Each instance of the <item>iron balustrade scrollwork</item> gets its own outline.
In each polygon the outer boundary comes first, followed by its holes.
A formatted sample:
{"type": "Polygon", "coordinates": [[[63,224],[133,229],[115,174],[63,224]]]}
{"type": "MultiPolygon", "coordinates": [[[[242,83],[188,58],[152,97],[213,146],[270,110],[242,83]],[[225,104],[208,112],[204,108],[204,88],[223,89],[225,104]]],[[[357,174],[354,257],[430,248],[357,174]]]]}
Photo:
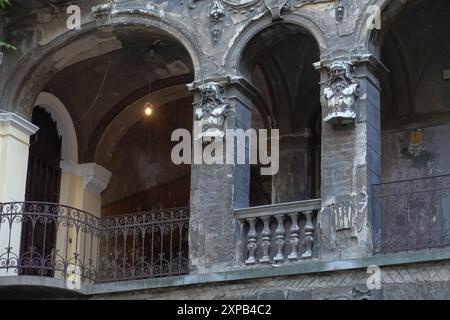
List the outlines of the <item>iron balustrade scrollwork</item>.
{"type": "Polygon", "coordinates": [[[136,279],[150,278],[175,275],[180,275],[188,273],[188,242],[189,208],[174,208],[176,209],[156,210],[142,213],[103,218],[101,224],[100,246],[101,258],[97,281],[112,281],[136,279]]]}
{"type": "Polygon", "coordinates": [[[372,223],[374,250],[375,254],[426,249],[450,246],[450,175],[446,175],[374,185],[372,189],[373,200],[372,205],[372,223]]]}
{"type": "Polygon", "coordinates": [[[15,275],[27,275],[58,278],[73,281],[77,280],[81,283],[88,281],[97,282],[119,281],[186,274],[188,270],[188,246],[189,208],[163,209],[140,213],[101,218],[71,207],[52,203],[30,202],[14,202],[12,203],[0,203],[0,276],[15,275]]]}
{"type": "Polygon", "coordinates": [[[57,276],[66,279],[74,274],[82,281],[95,279],[97,253],[94,245],[99,233],[99,220],[94,216],[75,208],[49,203],[30,202],[20,203],[0,203],[0,249],[6,251],[0,251],[0,275],[16,273],[20,275],[57,276]]]}

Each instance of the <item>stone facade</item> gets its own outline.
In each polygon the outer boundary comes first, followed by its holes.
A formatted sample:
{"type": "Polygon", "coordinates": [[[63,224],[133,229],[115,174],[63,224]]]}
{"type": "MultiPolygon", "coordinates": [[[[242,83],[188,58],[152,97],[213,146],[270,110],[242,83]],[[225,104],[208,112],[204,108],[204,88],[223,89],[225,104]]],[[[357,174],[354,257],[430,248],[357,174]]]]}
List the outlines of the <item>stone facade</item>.
{"type": "Polygon", "coordinates": [[[213,299],[218,300],[361,300],[401,300],[405,299],[422,300],[447,300],[450,287],[450,265],[446,262],[417,265],[411,265],[407,267],[388,267],[382,269],[382,288],[371,290],[367,288],[367,270],[357,270],[349,272],[335,272],[320,274],[284,277],[247,281],[243,281],[236,283],[221,283],[213,285],[200,285],[181,288],[170,288],[131,292],[126,294],[110,295],[106,294],[93,297],[93,299],[165,299],[188,300],[194,299],[205,300],[213,299]]]}
{"type": "MultiPolygon", "coordinates": [[[[372,187],[383,182],[448,174],[450,169],[439,154],[450,152],[436,136],[449,134],[450,117],[448,72],[440,69],[450,67],[446,54],[435,59],[418,57],[411,47],[411,36],[402,31],[399,18],[411,23],[415,13],[425,11],[422,19],[439,24],[449,8],[445,1],[409,0],[213,0],[120,0],[70,1],[80,9],[79,26],[67,29],[74,13],[67,13],[67,1],[56,1],[52,7],[40,1],[20,0],[14,8],[1,14],[0,35],[16,46],[17,50],[0,52],[0,111],[30,120],[37,99],[42,92],[50,92],[62,100],[72,119],[77,141],[77,162],[103,165],[112,171],[113,191],[107,189],[108,201],[131,202],[123,188],[134,193],[162,190],[168,194],[166,202],[180,206],[174,195],[175,179],[190,174],[189,273],[198,276],[246,269],[247,250],[261,240],[262,224],[252,226],[246,212],[239,220],[235,211],[249,207],[255,183],[271,197],[262,204],[273,205],[321,198],[320,207],[291,212],[314,214],[307,222],[300,222],[302,233],[290,225],[287,216],[273,215],[279,225],[264,225],[266,233],[274,232],[280,253],[293,237],[295,246],[306,231],[308,242],[314,241],[314,252],[299,263],[317,259],[325,262],[367,258],[374,255],[376,244],[372,187]],[[282,170],[266,186],[256,181],[249,164],[195,164],[177,171],[166,165],[167,158],[152,152],[152,157],[135,155],[134,162],[127,162],[129,150],[155,151],[134,137],[123,138],[129,132],[148,134],[150,143],[159,130],[137,129],[141,107],[151,100],[160,107],[172,104],[171,109],[192,110],[188,120],[202,121],[202,137],[224,137],[226,129],[248,129],[256,126],[280,130],[282,170]],[[146,172],[139,184],[128,181],[121,184],[129,175],[123,167],[128,163],[139,163],[133,173],[146,172]],[[119,166],[113,154],[121,150],[119,166]],[[169,189],[156,189],[164,181],[169,189]],[[283,231],[292,232],[286,239],[283,231]]],[[[337,271],[324,274],[290,276],[211,285],[146,290],[117,295],[100,295],[94,298],[183,299],[192,297],[214,299],[358,299],[449,298],[448,263],[417,265],[412,260],[400,270],[387,266],[383,289],[372,292],[363,287],[367,275],[365,271],[337,271]]],[[[101,215],[101,200],[98,194],[94,200],[67,200],[65,204],[83,206],[83,201],[95,203],[80,209],[95,208],[97,217],[101,215]]],[[[437,40],[427,48],[428,58],[450,51],[450,47],[437,40]]],[[[23,180],[19,195],[12,199],[0,198],[1,202],[25,200],[23,180]]],[[[417,37],[429,38],[432,31],[421,30],[417,37]]],[[[0,173],[6,162],[0,155],[0,173]]],[[[148,210],[163,205],[148,203],[148,210]]],[[[166,116],[167,125],[177,125],[166,116]]],[[[0,187],[9,183],[0,178],[0,187]]]]}

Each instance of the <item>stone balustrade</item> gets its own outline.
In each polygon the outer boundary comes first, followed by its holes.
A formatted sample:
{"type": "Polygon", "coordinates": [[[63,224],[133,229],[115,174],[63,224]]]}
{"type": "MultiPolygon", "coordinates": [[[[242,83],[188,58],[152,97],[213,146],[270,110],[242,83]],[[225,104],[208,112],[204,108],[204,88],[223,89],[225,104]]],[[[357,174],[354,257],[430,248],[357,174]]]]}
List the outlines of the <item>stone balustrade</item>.
{"type": "Polygon", "coordinates": [[[243,225],[245,241],[243,251],[245,251],[245,264],[249,265],[260,264],[280,264],[286,262],[292,262],[313,257],[314,253],[314,240],[316,221],[316,213],[321,207],[321,199],[296,202],[235,210],[234,216],[236,220],[240,221],[243,225]]]}

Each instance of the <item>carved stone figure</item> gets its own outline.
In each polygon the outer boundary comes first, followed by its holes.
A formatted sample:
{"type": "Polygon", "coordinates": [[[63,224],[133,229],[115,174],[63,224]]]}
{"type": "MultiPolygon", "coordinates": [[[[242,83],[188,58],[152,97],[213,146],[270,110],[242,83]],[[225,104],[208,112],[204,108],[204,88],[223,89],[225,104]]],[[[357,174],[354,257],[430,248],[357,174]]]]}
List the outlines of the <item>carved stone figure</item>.
{"type": "Polygon", "coordinates": [[[339,23],[343,21],[345,14],[345,6],[343,0],[338,0],[336,3],[336,21],[339,23]]]}
{"type": "Polygon", "coordinates": [[[211,35],[213,43],[216,44],[218,43],[222,35],[222,30],[221,25],[224,21],[225,15],[226,17],[226,12],[221,2],[220,2],[216,0],[213,5],[212,9],[209,13],[209,18],[211,22],[212,26],[211,31],[211,35]]]}
{"type": "Polygon", "coordinates": [[[328,113],[324,120],[329,123],[335,125],[343,125],[352,123],[356,120],[355,105],[359,95],[359,82],[355,79],[352,71],[353,67],[353,63],[348,60],[338,60],[333,62],[330,68],[329,67],[330,78],[326,84],[321,100],[323,106],[327,111],[328,113]]]}
{"type": "Polygon", "coordinates": [[[221,84],[214,82],[209,82],[198,87],[201,93],[201,101],[196,104],[195,111],[196,119],[201,122],[202,132],[201,136],[198,138],[208,137],[221,138],[225,136],[224,126],[226,117],[230,104],[228,100],[224,95],[224,88],[221,84]]]}

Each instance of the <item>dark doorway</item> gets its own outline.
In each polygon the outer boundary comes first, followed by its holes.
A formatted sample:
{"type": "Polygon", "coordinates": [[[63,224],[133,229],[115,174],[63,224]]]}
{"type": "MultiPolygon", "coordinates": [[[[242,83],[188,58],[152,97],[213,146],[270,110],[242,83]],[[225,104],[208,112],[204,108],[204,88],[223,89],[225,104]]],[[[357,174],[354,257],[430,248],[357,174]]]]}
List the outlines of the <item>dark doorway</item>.
{"type": "Polygon", "coordinates": [[[20,274],[29,275],[53,276],[52,268],[56,247],[57,219],[61,174],[60,164],[61,156],[61,137],[58,132],[56,123],[45,109],[40,107],[35,107],[32,116],[32,123],[39,127],[38,132],[31,137],[29,155],[27,178],[25,199],[27,203],[24,208],[22,227],[20,274]],[[39,206],[39,211],[31,202],[49,203],[39,206]]]}

